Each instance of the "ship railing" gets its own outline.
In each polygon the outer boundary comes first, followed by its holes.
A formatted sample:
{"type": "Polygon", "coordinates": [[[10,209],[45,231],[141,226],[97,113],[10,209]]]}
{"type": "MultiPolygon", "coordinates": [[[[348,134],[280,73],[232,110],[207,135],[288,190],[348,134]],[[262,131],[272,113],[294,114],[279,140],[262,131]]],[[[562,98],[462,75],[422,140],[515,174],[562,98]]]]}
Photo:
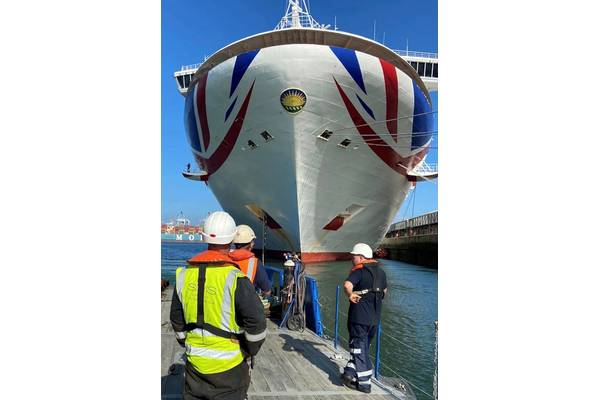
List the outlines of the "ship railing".
{"type": "MultiPolygon", "coordinates": [[[[437,399],[437,343],[438,321],[434,322],[435,334],[435,343],[434,370],[433,393],[432,394],[421,388],[401,375],[399,372],[392,368],[381,360],[381,341],[382,335],[398,344],[415,352],[424,357],[429,358],[431,354],[426,353],[395,337],[382,330],[382,324],[380,320],[377,327],[375,350],[375,355],[374,376],[378,381],[381,377],[381,371],[383,366],[393,376],[408,383],[411,387],[420,392],[433,399],[437,399]]],[[[323,329],[332,341],[336,350],[340,344],[340,338],[345,339],[348,344],[350,340],[339,333],[339,327],[340,313],[348,319],[348,315],[340,309],[339,305],[340,293],[340,285],[336,286],[335,306],[335,319],[333,332],[323,324],[323,329]]],[[[319,305],[323,307],[327,302],[332,300],[319,294],[319,305]]]]}
{"type": "Polygon", "coordinates": [[[180,72],[183,71],[197,70],[209,57],[208,56],[204,56],[203,61],[204,62],[187,65],[182,65],[180,71],[180,72]]]}
{"type": "Polygon", "coordinates": [[[401,56],[410,57],[415,57],[426,58],[437,59],[439,54],[435,53],[416,51],[410,51],[406,50],[392,49],[395,53],[401,56]]]}
{"type": "Polygon", "coordinates": [[[435,173],[438,171],[437,167],[437,163],[427,164],[429,163],[424,162],[416,168],[414,170],[415,174],[435,173]]]}
{"type": "MultiPolygon", "coordinates": [[[[324,29],[328,29],[331,25],[324,25],[320,24],[312,17],[309,15],[303,14],[298,17],[299,27],[305,28],[324,29]]],[[[283,18],[274,29],[275,30],[287,29],[292,28],[298,27],[294,25],[292,18],[283,18]]]]}

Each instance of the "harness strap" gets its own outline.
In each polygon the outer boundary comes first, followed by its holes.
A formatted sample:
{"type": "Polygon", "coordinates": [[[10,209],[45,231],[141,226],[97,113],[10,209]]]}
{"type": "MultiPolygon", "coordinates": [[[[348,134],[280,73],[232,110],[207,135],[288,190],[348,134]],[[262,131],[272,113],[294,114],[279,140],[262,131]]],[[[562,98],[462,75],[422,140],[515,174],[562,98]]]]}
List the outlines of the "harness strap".
{"type": "Polygon", "coordinates": [[[353,293],[361,295],[369,293],[383,293],[383,291],[379,289],[375,289],[371,288],[372,289],[366,289],[358,291],[353,291],[353,293]]]}
{"type": "Polygon", "coordinates": [[[184,328],[186,332],[194,331],[192,330],[197,329],[203,329],[217,336],[229,339],[234,339],[239,340],[244,334],[238,334],[231,332],[226,331],[212,325],[205,323],[187,323],[184,328]]]}
{"type": "MultiPolygon", "coordinates": [[[[206,281],[206,271],[207,273],[206,263],[190,263],[192,267],[198,267],[199,272],[198,275],[197,303],[197,316],[196,323],[188,323],[184,326],[184,330],[187,332],[193,331],[195,329],[203,329],[217,336],[229,339],[234,339],[239,340],[243,335],[243,331],[238,334],[221,329],[205,322],[204,317],[204,292],[206,281]]],[[[181,301],[181,292],[183,284],[183,277],[185,272],[185,268],[180,271],[180,277],[181,283],[178,279],[177,285],[178,293],[181,301]]],[[[234,265],[238,270],[240,269],[238,265],[233,263],[225,262],[222,264],[234,265]]],[[[235,274],[229,273],[228,279],[235,274]]],[[[223,262],[217,262],[214,264],[220,264],[223,262]]],[[[234,275],[232,279],[236,278],[234,275]]],[[[225,297],[224,300],[228,300],[225,297]]]]}

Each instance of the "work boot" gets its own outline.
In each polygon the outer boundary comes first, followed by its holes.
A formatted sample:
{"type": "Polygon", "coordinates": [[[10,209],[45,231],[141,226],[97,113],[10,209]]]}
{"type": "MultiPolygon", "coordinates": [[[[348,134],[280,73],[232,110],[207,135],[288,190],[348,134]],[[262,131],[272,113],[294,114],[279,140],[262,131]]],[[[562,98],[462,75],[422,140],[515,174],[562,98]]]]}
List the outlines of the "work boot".
{"type": "Polygon", "coordinates": [[[341,379],[342,377],[342,382],[344,385],[354,389],[355,387],[351,385],[353,385],[356,378],[353,377],[349,375],[343,374],[342,373],[341,379]]]}
{"type": "Polygon", "coordinates": [[[341,378],[344,385],[350,388],[355,389],[357,388],[356,381],[357,380],[353,377],[342,373],[341,378]]]}
{"type": "Polygon", "coordinates": [[[369,385],[362,385],[356,384],[356,390],[367,394],[371,393],[371,386],[369,385]]]}

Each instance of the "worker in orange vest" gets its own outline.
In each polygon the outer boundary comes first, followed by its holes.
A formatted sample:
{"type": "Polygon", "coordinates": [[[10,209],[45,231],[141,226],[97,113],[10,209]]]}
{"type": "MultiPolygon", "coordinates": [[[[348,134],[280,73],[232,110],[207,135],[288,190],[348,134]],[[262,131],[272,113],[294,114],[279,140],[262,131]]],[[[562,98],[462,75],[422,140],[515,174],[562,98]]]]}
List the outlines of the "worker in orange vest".
{"type": "Polygon", "coordinates": [[[254,245],[256,236],[251,228],[247,225],[239,225],[237,228],[237,233],[233,241],[236,249],[229,253],[229,257],[238,264],[242,272],[247,276],[257,289],[262,291],[263,296],[268,297],[271,293],[271,283],[264,267],[252,251],[254,245]]]}

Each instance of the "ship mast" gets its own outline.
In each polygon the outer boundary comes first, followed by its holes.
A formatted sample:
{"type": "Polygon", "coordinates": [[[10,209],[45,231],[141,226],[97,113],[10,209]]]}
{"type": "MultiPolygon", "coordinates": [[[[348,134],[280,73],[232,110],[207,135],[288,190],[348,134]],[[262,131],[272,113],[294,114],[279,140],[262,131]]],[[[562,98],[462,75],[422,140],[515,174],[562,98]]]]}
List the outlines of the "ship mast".
{"type": "Polygon", "coordinates": [[[323,25],[318,23],[309,13],[305,0],[288,0],[288,4],[285,15],[281,19],[277,26],[273,29],[276,30],[295,28],[329,29],[330,25],[323,25]]]}

